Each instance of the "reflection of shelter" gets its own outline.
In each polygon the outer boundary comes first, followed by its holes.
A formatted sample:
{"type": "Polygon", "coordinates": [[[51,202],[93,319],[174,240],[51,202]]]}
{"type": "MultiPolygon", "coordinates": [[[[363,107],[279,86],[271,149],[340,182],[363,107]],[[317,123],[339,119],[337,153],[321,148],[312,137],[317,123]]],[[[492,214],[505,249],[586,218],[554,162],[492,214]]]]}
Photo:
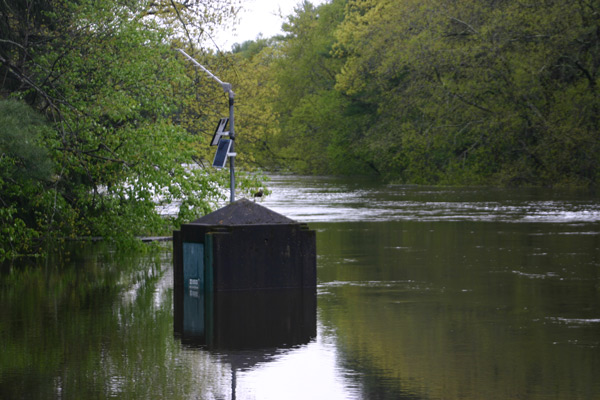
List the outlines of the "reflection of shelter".
{"type": "Polygon", "coordinates": [[[237,381],[237,372],[253,368],[256,364],[268,362],[281,353],[300,345],[307,344],[316,337],[316,289],[283,289],[216,292],[211,297],[211,301],[206,303],[204,293],[194,290],[180,290],[175,290],[174,325],[176,335],[180,337],[182,343],[188,346],[205,348],[212,352],[220,361],[231,366],[231,387],[232,399],[236,399],[237,381]]]}
{"type": "Polygon", "coordinates": [[[183,343],[194,346],[200,346],[219,351],[228,351],[292,347],[307,343],[316,336],[316,294],[314,290],[282,289],[284,290],[273,290],[224,292],[215,293],[212,297],[212,304],[206,301],[206,297],[198,292],[178,291],[175,298],[174,316],[175,332],[180,336],[183,343]]]}

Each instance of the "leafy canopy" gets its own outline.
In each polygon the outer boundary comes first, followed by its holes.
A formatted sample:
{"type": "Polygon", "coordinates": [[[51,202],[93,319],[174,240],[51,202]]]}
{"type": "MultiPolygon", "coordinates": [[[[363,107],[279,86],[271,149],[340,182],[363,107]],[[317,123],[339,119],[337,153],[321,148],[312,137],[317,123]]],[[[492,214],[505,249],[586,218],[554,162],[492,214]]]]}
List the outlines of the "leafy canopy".
{"type": "Polygon", "coordinates": [[[302,2],[284,25],[286,35],[268,44],[274,56],[266,76],[276,82],[278,88],[272,100],[280,128],[271,148],[279,157],[273,166],[309,173],[375,173],[390,181],[431,184],[537,185],[596,186],[600,177],[599,94],[600,65],[599,4],[595,1],[528,1],[368,0],[335,0],[314,8],[309,2],[302,2]]]}
{"type": "MultiPolygon", "coordinates": [[[[235,3],[223,0],[204,2],[192,0],[170,1],[63,0],[53,1],[19,1],[3,1],[0,5],[0,74],[3,78],[0,97],[15,99],[0,106],[0,117],[11,121],[1,133],[3,171],[1,177],[2,226],[15,226],[17,231],[3,232],[0,258],[38,251],[35,239],[101,236],[114,239],[123,244],[133,244],[136,236],[165,233],[178,224],[206,213],[224,199],[225,174],[204,166],[202,156],[207,152],[204,132],[214,128],[215,112],[227,112],[227,98],[215,98],[219,92],[206,77],[199,76],[175,50],[176,46],[198,46],[199,37],[190,42],[191,35],[203,33],[235,14],[235,3]]],[[[257,184],[254,178],[247,180],[241,176],[240,190],[257,184]]]]}

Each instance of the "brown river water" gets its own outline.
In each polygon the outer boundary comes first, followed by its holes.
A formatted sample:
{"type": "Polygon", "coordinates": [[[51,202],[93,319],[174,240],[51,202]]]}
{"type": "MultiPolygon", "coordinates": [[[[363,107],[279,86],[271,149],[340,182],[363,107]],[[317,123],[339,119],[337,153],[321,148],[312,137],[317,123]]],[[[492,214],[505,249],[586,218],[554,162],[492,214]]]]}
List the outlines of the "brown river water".
{"type": "MultiPolygon", "coordinates": [[[[263,205],[317,230],[317,289],[314,333],[295,335],[269,347],[243,346],[233,351],[212,349],[183,340],[175,331],[171,243],[162,243],[157,251],[140,254],[123,253],[100,243],[73,250],[69,261],[48,261],[37,267],[15,267],[0,274],[0,399],[437,399],[600,399],[600,197],[587,192],[535,189],[449,188],[391,185],[355,178],[272,176],[268,186],[273,194],[259,201],[263,205]]],[[[243,338],[245,332],[230,332],[231,336],[243,338]]],[[[275,327],[264,326],[265,336],[275,327]]]]}

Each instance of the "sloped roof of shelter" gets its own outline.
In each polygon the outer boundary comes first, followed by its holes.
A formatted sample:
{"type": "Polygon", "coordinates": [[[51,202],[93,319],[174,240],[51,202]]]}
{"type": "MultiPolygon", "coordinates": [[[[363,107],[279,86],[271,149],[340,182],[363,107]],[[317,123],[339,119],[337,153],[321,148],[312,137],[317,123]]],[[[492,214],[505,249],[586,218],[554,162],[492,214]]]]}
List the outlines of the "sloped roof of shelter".
{"type": "Polygon", "coordinates": [[[294,224],[298,222],[275,212],[261,205],[246,199],[241,199],[202,217],[192,222],[192,224],[207,225],[220,225],[224,226],[247,225],[261,225],[284,224],[294,224]]]}

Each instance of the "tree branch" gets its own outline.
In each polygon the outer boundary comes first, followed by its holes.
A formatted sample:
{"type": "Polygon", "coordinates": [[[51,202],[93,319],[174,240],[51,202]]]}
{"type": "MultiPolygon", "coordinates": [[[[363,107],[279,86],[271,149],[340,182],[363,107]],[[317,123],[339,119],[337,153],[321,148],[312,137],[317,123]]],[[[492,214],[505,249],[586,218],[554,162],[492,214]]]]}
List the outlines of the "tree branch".
{"type": "Polygon", "coordinates": [[[8,60],[1,56],[0,57],[0,62],[4,63],[7,67],[7,70],[21,82],[21,83],[31,87],[44,98],[49,105],[54,109],[58,111],[58,107],[54,103],[54,98],[52,97],[44,90],[36,84],[28,77],[24,74],[20,72],[18,68],[11,64],[8,60]]]}
{"type": "Polygon", "coordinates": [[[480,34],[479,33],[476,29],[466,22],[454,17],[449,17],[450,19],[451,20],[463,25],[476,34],[480,34]]]}

